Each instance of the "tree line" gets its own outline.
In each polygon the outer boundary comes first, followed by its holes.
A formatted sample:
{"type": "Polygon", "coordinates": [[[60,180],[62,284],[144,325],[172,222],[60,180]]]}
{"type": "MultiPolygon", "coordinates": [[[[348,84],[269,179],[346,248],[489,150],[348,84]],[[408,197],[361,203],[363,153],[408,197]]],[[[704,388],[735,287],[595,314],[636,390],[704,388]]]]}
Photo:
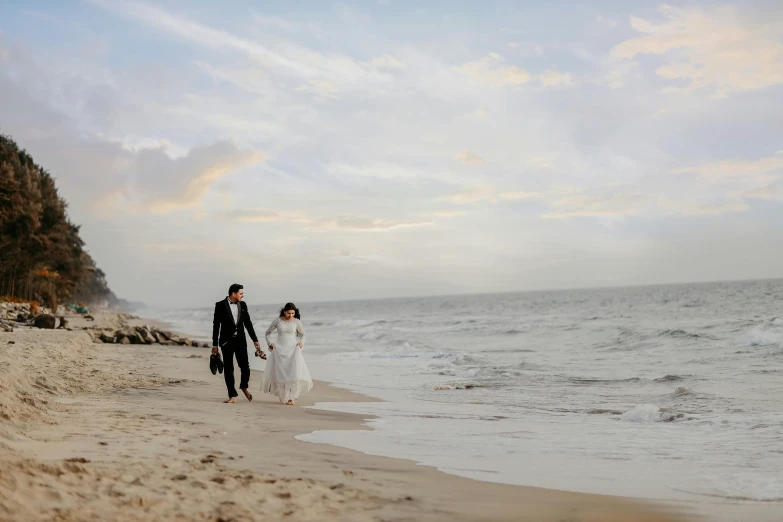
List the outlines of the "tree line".
{"type": "Polygon", "coordinates": [[[52,175],[34,162],[31,156],[9,137],[0,135],[0,295],[30,301],[37,301],[53,309],[60,303],[79,300],[86,303],[117,302],[116,298],[109,288],[105,276],[85,249],[85,245],[79,235],[79,226],[70,221],[67,214],[67,204],[59,195],[52,175]]]}

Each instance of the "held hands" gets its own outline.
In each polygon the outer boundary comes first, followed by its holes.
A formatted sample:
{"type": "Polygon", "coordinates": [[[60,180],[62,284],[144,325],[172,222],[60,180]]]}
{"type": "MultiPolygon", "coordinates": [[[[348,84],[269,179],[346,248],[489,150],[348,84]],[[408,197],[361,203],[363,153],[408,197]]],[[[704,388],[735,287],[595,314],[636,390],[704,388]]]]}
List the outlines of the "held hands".
{"type": "Polygon", "coordinates": [[[211,352],[213,354],[217,354],[218,352],[218,348],[215,346],[213,346],[211,352]]]}
{"type": "Polygon", "coordinates": [[[302,343],[298,343],[297,346],[301,349],[303,349],[303,347],[302,343]]]}
{"type": "Polygon", "coordinates": [[[254,345],[256,349],[255,351],[255,355],[259,357],[263,360],[266,360],[267,358],[266,354],[262,351],[261,352],[260,343],[258,342],[254,342],[254,345]]]}

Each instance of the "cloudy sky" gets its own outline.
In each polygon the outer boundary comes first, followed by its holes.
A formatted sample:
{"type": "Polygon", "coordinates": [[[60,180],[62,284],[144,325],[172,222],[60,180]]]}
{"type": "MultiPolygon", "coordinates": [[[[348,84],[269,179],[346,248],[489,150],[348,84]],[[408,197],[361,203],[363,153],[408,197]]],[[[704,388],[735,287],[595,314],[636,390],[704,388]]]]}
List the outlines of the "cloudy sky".
{"type": "Polygon", "coordinates": [[[248,302],[302,301],[775,277],[783,276],[783,6],[777,1],[718,3],[599,2],[445,1],[232,1],[219,8],[214,2],[95,0],[60,2],[4,0],[0,6],[0,127],[53,173],[89,248],[119,296],[156,305],[203,306],[220,298],[231,281],[245,283],[248,302]]]}

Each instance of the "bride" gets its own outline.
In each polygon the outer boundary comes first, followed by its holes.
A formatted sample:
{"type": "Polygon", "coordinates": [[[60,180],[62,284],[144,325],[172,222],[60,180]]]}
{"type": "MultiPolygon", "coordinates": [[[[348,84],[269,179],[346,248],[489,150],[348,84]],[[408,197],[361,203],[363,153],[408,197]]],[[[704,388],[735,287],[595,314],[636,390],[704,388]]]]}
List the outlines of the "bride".
{"type": "Polygon", "coordinates": [[[266,332],[266,341],[270,351],[270,355],[263,374],[261,391],[275,395],[285,404],[293,405],[300,394],[310,391],[313,385],[311,377],[301,352],[305,338],[299,311],[293,303],[288,303],[281,309],[279,318],[274,319],[266,332]],[[271,336],[276,329],[278,339],[272,343],[271,336]]]}

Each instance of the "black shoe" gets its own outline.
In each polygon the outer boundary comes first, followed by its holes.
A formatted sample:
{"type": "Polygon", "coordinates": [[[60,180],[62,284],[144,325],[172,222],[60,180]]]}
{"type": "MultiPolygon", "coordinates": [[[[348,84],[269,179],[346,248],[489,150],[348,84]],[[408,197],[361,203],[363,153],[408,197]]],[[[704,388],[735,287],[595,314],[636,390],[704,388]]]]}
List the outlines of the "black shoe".
{"type": "Polygon", "coordinates": [[[211,354],[209,363],[212,374],[215,375],[219,369],[222,374],[223,368],[223,364],[220,358],[220,354],[211,354]]]}

